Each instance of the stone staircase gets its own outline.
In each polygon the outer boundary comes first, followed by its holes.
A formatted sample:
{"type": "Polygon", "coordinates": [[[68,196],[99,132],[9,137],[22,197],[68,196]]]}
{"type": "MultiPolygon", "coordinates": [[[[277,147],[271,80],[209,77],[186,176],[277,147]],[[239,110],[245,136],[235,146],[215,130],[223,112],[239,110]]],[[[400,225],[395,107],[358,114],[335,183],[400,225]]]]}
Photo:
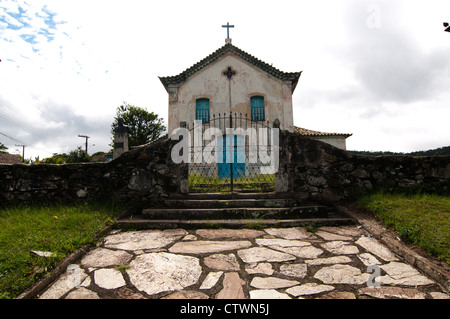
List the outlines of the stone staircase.
{"type": "Polygon", "coordinates": [[[158,206],[145,208],[136,215],[129,216],[118,221],[118,227],[133,229],[202,228],[252,228],[305,226],[309,225],[320,226],[335,226],[355,223],[350,216],[337,212],[335,208],[315,203],[306,203],[292,195],[271,193],[193,193],[184,195],[178,194],[172,194],[158,206]]]}

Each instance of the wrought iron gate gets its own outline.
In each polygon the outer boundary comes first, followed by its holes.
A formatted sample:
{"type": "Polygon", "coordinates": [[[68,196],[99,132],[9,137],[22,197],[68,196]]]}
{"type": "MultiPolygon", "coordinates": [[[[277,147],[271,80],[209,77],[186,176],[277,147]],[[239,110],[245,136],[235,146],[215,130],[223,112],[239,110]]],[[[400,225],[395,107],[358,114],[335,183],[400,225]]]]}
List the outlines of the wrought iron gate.
{"type": "Polygon", "coordinates": [[[273,143],[272,129],[268,122],[251,120],[241,114],[228,115],[224,113],[195,122],[189,127],[190,139],[189,192],[269,192],[275,190],[275,178],[272,157],[274,155],[272,147],[273,143]]]}

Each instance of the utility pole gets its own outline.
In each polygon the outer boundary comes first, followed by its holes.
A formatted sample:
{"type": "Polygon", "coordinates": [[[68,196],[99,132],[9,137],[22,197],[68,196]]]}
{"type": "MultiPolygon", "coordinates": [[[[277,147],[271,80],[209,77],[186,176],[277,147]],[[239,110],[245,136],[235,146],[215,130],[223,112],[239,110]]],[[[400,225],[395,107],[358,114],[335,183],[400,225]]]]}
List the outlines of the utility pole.
{"type": "Polygon", "coordinates": [[[25,159],[24,154],[26,145],[21,145],[15,144],[15,146],[19,146],[23,148],[22,157],[23,157],[23,161],[25,164],[25,159]]]}
{"type": "Polygon", "coordinates": [[[78,135],[78,136],[86,139],[85,144],[85,150],[87,154],[88,152],[88,139],[91,137],[84,135],[78,135]]]}

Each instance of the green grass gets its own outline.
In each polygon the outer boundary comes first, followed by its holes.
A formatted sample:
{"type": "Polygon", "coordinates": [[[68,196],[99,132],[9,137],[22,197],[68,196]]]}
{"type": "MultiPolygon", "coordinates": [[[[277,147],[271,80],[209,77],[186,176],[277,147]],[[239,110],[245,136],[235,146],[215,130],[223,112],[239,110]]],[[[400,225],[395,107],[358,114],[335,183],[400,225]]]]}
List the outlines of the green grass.
{"type": "Polygon", "coordinates": [[[395,229],[403,241],[417,245],[425,249],[428,253],[441,259],[450,264],[450,196],[426,195],[388,195],[379,193],[360,198],[360,203],[377,214],[387,227],[395,229]]]}
{"type": "MultiPolygon", "coordinates": [[[[231,178],[220,178],[216,175],[206,176],[200,173],[190,173],[188,177],[189,187],[189,192],[230,192],[231,178]]],[[[238,190],[242,191],[247,190],[258,192],[275,191],[275,174],[259,174],[257,175],[240,177],[233,180],[234,190],[238,190]]]]}
{"type": "Polygon", "coordinates": [[[30,207],[22,206],[0,209],[0,298],[15,298],[35,281],[49,273],[62,259],[84,245],[95,240],[95,234],[114,219],[120,212],[120,208],[102,204],[85,204],[61,205],[45,205],[30,207]],[[33,250],[45,251],[55,253],[56,257],[47,258],[34,256],[29,252],[33,250]]]}

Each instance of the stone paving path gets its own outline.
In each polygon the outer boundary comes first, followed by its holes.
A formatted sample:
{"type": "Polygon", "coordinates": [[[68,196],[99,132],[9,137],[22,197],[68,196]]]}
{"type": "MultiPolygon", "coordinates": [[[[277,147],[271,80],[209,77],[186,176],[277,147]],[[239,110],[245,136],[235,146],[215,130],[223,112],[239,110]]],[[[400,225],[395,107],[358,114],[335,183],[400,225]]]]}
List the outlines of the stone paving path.
{"type": "Polygon", "coordinates": [[[133,231],[128,232],[115,230],[108,235],[76,264],[70,265],[65,273],[39,296],[43,299],[143,299],[147,298],[196,299],[300,299],[321,298],[344,299],[385,298],[418,299],[450,299],[449,295],[444,292],[437,283],[425,276],[398,257],[359,226],[321,227],[314,234],[301,227],[287,228],[268,228],[263,230],[245,229],[210,229],[186,230],[180,229],[133,231]]]}

